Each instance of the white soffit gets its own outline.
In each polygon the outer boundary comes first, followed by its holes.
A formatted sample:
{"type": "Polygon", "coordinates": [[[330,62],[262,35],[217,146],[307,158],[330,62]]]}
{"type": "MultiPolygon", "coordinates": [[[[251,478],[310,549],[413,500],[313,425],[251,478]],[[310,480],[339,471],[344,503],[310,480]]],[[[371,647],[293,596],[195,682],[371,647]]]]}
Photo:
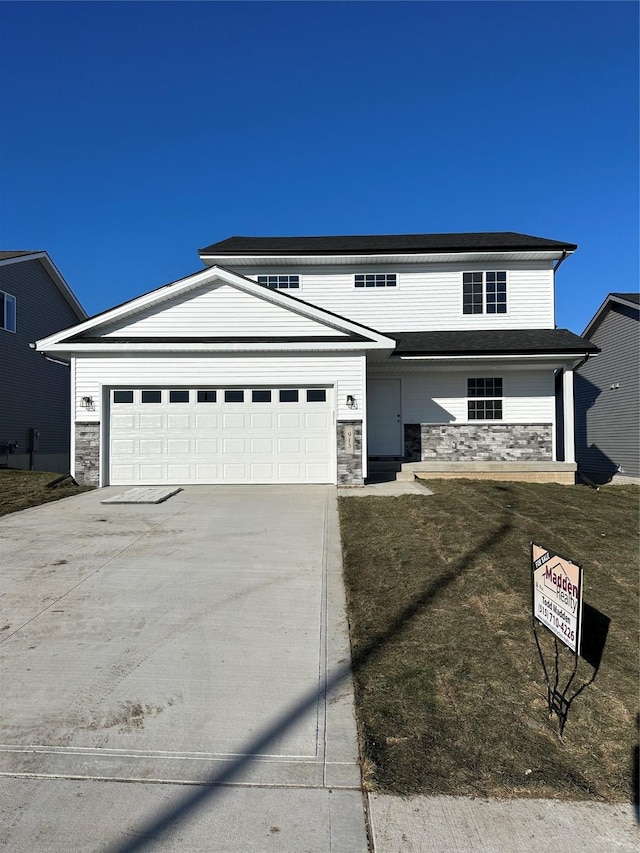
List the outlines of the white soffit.
{"type": "MultiPolygon", "coordinates": [[[[558,250],[549,251],[502,252],[428,253],[410,253],[346,255],[291,255],[251,256],[243,255],[231,256],[209,255],[204,254],[200,255],[202,262],[210,266],[216,265],[236,267],[240,266],[257,267],[315,266],[363,264],[374,265],[387,265],[409,263],[444,263],[459,262],[463,263],[482,262],[497,263],[507,261],[542,261],[559,260],[564,253],[558,250]]],[[[567,255],[573,252],[563,252],[567,255]]]]}

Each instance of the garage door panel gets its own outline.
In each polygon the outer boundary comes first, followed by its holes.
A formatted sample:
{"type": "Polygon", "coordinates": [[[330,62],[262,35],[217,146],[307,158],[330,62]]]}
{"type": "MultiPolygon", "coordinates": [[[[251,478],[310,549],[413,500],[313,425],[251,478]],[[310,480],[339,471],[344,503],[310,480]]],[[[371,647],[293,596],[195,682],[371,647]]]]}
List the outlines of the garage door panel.
{"type": "Polygon", "coordinates": [[[155,430],[163,428],[163,418],[161,413],[140,413],[140,429],[144,430],[149,429],[155,430]]]}
{"type": "Polygon", "coordinates": [[[158,456],[163,455],[163,441],[160,439],[141,439],[139,443],[139,451],[141,456],[158,456]]]}
{"type": "Polygon", "coordinates": [[[219,451],[219,442],[217,438],[197,438],[195,441],[195,451],[198,456],[216,455],[219,451]]]}
{"type": "Polygon", "coordinates": [[[304,480],[303,471],[303,467],[301,463],[286,462],[282,462],[277,464],[278,477],[282,482],[290,481],[294,482],[304,480]]]}
{"type": "Polygon", "coordinates": [[[301,448],[301,441],[300,437],[296,436],[294,437],[278,438],[277,443],[277,448],[278,454],[292,454],[299,455],[301,448]]]}
{"type": "Polygon", "coordinates": [[[247,482],[248,480],[245,463],[237,462],[233,463],[223,463],[222,468],[224,480],[234,482],[247,482]]]}
{"type": "Polygon", "coordinates": [[[167,428],[170,430],[189,430],[192,426],[192,417],[188,414],[177,414],[169,413],[167,416],[167,428]]]}
{"type": "Polygon", "coordinates": [[[260,429],[273,430],[275,423],[273,413],[258,412],[260,413],[250,413],[250,428],[256,430],[260,429]]]}
{"type": "Polygon", "coordinates": [[[328,440],[323,437],[305,437],[304,444],[305,453],[312,455],[325,455],[329,453],[330,449],[328,440]]]}
{"type": "Polygon", "coordinates": [[[275,480],[274,465],[271,463],[251,463],[250,468],[250,477],[253,482],[269,482],[275,480]]]}
{"type": "Polygon", "coordinates": [[[132,439],[119,439],[113,439],[112,444],[112,455],[123,456],[132,456],[138,452],[137,446],[138,442],[132,439]]]}
{"type": "Polygon", "coordinates": [[[138,477],[136,476],[137,470],[136,466],[132,465],[112,464],[111,473],[112,481],[120,483],[128,483],[137,481],[138,477]]]}
{"type": "Polygon", "coordinates": [[[182,455],[189,455],[191,452],[192,442],[188,439],[170,439],[167,440],[167,451],[169,456],[172,457],[182,455]]]}
{"type": "Polygon", "coordinates": [[[244,430],[250,425],[246,423],[246,417],[244,413],[223,413],[222,424],[223,430],[244,430]]]}
{"type": "Polygon", "coordinates": [[[214,483],[222,480],[221,466],[209,463],[197,463],[194,465],[195,471],[195,482],[208,483],[214,483]]]}
{"type": "Polygon", "coordinates": [[[151,464],[144,462],[140,462],[139,467],[140,481],[149,481],[155,483],[159,483],[163,481],[163,464],[151,464]]]}
{"type": "Polygon", "coordinates": [[[128,431],[136,428],[138,424],[137,414],[125,414],[118,412],[114,412],[112,416],[112,432],[123,431],[128,431]]]}
{"type": "Polygon", "coordinates": [[[278,413],[277,418],[277,429],[292,429],[299,430],[301,427],[301,417],[299,412],[289,412],[285,413],[278,413]]]}
{"type": "Polygon", "coordinates": [[[305,479],[311,482],[322,482],[327,480],[330,475],[328,464],[317,463],[319,464],[310,463],[305,465],[305,479]]]}
{"type": "Polygon", "coordinates": [[[196,430],[218,430],[219,426],[219,419],[218,415],[213,413],[201,414],[197,413],[195,419],[195,426],[196,430]]]}
{"type": "Polygon", "coordinates": [[[224,456],[244,456],[248,451],[248,441],[243,438],[223,438],[221,443],[222,447],[222,452],[224,456]]]}
{"type": "Polygon", "coordinates": [[[273,387],[267,392],[248,387],[243,389],[244,402],[238,402],[238,389],[212,389],[205,394],[192,387],[189,392],[189,402],[171,402],[169,390],[163,390],[144,403],[140,389],[133,389],[133,400],[112,404],[110,428],[110,482],[115,485],[135,484],[242,483],[274,483],[335,482],[334,417],[329,393],[322,401],[315,390],[308,394],[304,387],[294,392],[273,387]]]}
{"type": "Polygon", "coordinates": [[[325,412],[313,411],[315,412],[304,412],[304,425],[306,429],[321,429],[329,427],[329,413],[325,412]]]}
{"type": "Polygon", "coordinates": [[[177,464],[171,463],[167,465],[167,481],[174,484],[177,483],[189,483],[192,479],[192,472],[190,464],[177,464]]]}

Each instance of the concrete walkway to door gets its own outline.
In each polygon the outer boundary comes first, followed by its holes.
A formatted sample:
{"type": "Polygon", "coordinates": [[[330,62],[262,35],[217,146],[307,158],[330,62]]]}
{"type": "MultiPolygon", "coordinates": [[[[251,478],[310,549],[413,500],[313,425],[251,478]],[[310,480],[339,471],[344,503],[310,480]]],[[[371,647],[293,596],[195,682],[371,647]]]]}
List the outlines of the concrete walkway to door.
{"type": "Polygon", "coordinates": [[[364,853],[367,849],[350,679],[343,679],[327,696],[321,686],[327,673],[348,669],[349,649],[344,608],[335,488],[328,486],[191,486],[160,505],[101,505],[100,500],[121,490],[108,488],[5,517],[0,527],[2,709],[0,719],[0,844],[13,851],[122,851],[129,850],[282,853],[364,853]]]}

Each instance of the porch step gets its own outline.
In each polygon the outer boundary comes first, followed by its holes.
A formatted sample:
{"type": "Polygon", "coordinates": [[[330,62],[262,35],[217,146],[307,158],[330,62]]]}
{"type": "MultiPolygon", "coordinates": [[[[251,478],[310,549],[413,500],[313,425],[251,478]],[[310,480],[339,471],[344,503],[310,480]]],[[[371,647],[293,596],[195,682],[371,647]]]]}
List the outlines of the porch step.
{"type": "Polygon", "coordinates": [[[368,458],[368,470],[371,472],[391,472],[400,471],[403,463],[403,459],[374,459],[368,458]]]}
{"type": "Polygon", "coordinates": [[[510,481],[553,482],[564,484],[574,484],[577,470],[576,463],[545,461],[526,462],[512,461],[457,461],[403,462],[395,478],[401,481],[411,480],[421,475],[428,478],[462,478],[510,481]]]}

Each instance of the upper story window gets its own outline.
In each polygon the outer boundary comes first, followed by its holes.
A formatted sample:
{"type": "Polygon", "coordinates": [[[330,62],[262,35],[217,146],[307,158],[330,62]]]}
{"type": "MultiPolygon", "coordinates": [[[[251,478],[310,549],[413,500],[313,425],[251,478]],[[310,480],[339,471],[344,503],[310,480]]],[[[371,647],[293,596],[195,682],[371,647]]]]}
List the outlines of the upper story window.
{"type": "Polygon", "coordinates": [[[355,287],[364,287],[368,288],[373,287],[395,287],[397,284],[397,278],[396,274],[375,274],[355,274],[355,287]]]}
{"type": "Polygon", "coordinates": [[[507,314],[507,271],[488,271],[486,272],[473,272],[463,273],[463,314],[507,314]]]}
{"type": "Polygon", "coordinates": [[[265,285],[272,289],[296,289],[300,287],[299,279],[299,275],[262,275],[257,277],[258,283],[265,285]]]}
{"type": "Polygon", "coordinates": [[[467,378],[468,420],[490,420],[503,418],[503,379],[495,377],[487,378],[467,378]]]}
{"type": "Polygon", "coordinates": [[[16,298],[10,294],[0,291],[0,329],[16,333],[16,298]]]}

